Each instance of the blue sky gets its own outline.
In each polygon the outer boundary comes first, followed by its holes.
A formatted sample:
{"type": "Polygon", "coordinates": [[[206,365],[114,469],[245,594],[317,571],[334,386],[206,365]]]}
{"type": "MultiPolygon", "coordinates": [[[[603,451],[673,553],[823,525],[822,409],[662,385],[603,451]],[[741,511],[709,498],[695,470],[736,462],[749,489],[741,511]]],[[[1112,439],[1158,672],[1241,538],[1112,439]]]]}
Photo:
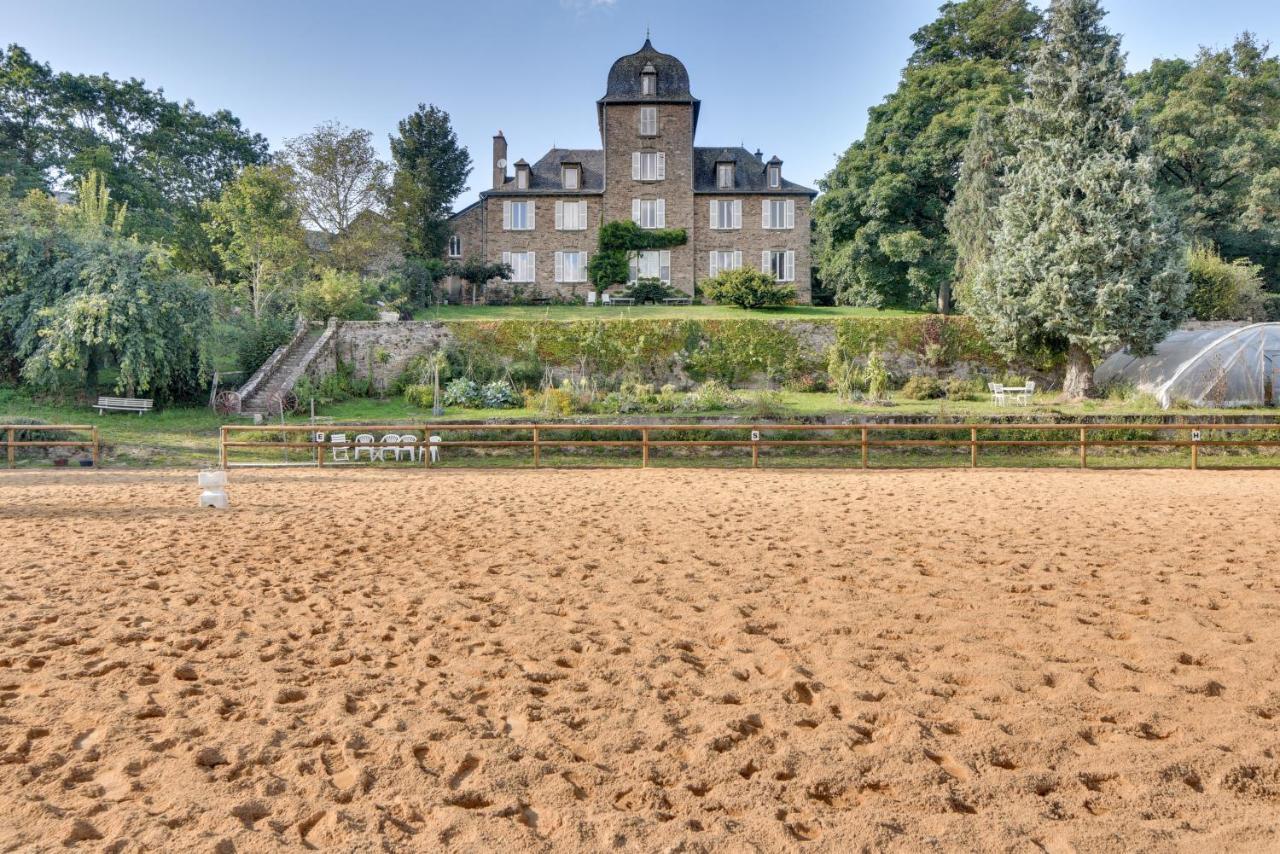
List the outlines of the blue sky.
{"type": "MultiPolygon", "coordinates": [[[[697,143],[704,145],[739,144],[783,157],[788,178],[811,184],[831,167],[835,156],[863,132],[867,108],[892,91],[911,48],[910,33],[935,17],[940,0],[861,2],[834,0],[733,0],[456,0],[452,2],[249,0],[0,0],[0,41],[17,42],[56,69],[139,77],[178,100],[192,99],[200,109],[230,108],[251,129],[267,136],[273,147],[329,118],[372,131],[382,151],[397,122],[422,100],[445,108],[476,163],[465,205],[488,181],[490,136],[502,127],[511,145],[510,159],[535,159],[554,143],[562,147],[598,147],[594,102],[603,92],[607,70],[615,57],[639,49],[648,26],[657,49],[679,56],[689,69],[693,91],[703,102],[697,143]]],[[[1123,35],[1131,69],[1147,66],[1153,57],[1192,56],[1198,45],[1225,46],[1243,29],[1280,43],[1280,3],[1264,0],[1110,0],[1107,26],[1123,35]]]]}

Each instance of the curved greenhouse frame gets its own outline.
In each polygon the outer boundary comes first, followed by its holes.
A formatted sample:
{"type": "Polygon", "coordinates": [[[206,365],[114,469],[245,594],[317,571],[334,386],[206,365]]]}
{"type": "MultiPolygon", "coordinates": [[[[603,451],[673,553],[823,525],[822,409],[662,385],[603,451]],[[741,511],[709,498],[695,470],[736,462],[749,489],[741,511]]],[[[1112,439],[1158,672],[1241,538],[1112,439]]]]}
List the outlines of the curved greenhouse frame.
{"type": "Polygon", "coordinates": [[[1123,350],[1108,357],[1096,370],[1096,380],[1102,385],[1118,382],[1132,384],[1137,390],[1154,395],[1163,409],[1181,401],[1197,407],[1226,407],[1280,405],[1280,323],[1259,323],[1247,325],[1176,330],[1157,346],[1152,356],[1136,357],[1123,350]]]}

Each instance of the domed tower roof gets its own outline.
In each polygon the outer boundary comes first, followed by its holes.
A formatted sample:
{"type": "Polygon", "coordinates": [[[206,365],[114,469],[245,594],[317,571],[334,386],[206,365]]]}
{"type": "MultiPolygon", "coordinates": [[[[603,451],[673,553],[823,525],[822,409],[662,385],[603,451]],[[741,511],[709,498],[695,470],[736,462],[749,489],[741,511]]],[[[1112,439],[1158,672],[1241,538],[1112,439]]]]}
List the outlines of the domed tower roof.
{"type": "Polygon", "coordinates": [[[652,100],[660,102],[691,102],[695,100],[691,94],[688,73],[683,63],[675,57],[656,50],[647,38],[639,51],[622,57],[614,62],[607,77],[607,90],[601,102],[633,102],[643,100],[652,100]],[[641,76],[645,73],[656,73],[656,94],[651,96],[641,95],[641,76]]]}
{"type": "Polygon", "coordinates": [[[695,128],[700,102],[691,93],[687,69],[681,61],[674,56],[657,51],[647,37],[645,43],[637,52],[621,57],[614,62],[608,74],[605,94],[598,102],[602,112],[604,104],[617,103],[685,103],[693,105],[695,128]],[[653,74],[656,78],[655,95],[642,94],[642,77],[646,74],[653,74]]]}

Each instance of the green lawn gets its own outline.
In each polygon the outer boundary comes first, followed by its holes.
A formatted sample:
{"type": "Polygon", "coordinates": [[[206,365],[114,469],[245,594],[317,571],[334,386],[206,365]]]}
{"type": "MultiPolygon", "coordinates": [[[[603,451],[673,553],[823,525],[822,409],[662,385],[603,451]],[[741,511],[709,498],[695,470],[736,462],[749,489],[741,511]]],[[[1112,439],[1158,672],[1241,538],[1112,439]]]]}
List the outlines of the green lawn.
{"type": "MultiPolygon", "coordinates": [[[[898,396],[887,405],[841,403],[834,394],[782,392],[777,412],[763,413],[748,409],[643,416],[581,415],[566,419],[526,409],[488,410],[449,409],[440,419],[397,398],[385,400],[357,399],[317,409],[327,423],[403,424],[407,425],[456,421],[594,421],[598,423],[644,420],[684,421],[704,417],[732,419],[741,422],[827,417],[835,421],[869,416],[881,419],[932,417],[948,420],[986,420],[999,417],[1026,417],[1044,420],[1085,416],[1100,418],[1175,416],[1253,416],[1269,422],[1279,414],[1276,409],[1186,410],[1168,412],[1123,401],[1102,400],[1062,406],[1048,396],[1038,397],[1031,406],[996,407],[988,401],[909,401],[898,396]]],[[[218,427],[225,423],[240,423],[201,407],[169,407],[141,416],[116,412],[100,416],[86,405],[35,400],[21,391],[0,388],[0,424],[12,415],[39,418],[51,423],[98,425],[105,448],[105,465],[195,467],[216,463],[218,427]]],[[[1000,464],[1006,455],[1014,463],[1018,454],[1002,455],[984,450],[991,464],[1000,464]]],[[[794,455],[773,452],[775,464],[794,463],[794,455]]],[[[306,416],[290,416],[287,423],[307,424],[306,416]]],[[[941,460],[938,454],[923,454],[920,461],[941,460]]],[[[34,457],[28,464],[48,465],[44,457],[34,457]]],[[[1178,465],[1183,455],[1176,453],[1169,457],[1178,465]]],[[[1070,464],[1070,453],[1061,455],[1066,464],[1070,464]]],[[[750,400],[752,392],[739,392],[750,400]]],[[[906,459],[898,455],[890,455],[889,459],[906,459]]]]}
{"type": "Polygon", "coordinates": [[[514,319],[579,320],[596,318],[603,319],[726,319],[751,318],[816,319],[846,317],[897,317],[914,315],[919,313],[902,310],[880,310],[856,307],[803,306],[766,310],[746,310],[730,306],[703,305],[685,306],[630,306],[592,307],[573,305],[525,306],[483,306],[450,305],[433,307],[416,312],[415,320],[491,320],[514,319]]]}

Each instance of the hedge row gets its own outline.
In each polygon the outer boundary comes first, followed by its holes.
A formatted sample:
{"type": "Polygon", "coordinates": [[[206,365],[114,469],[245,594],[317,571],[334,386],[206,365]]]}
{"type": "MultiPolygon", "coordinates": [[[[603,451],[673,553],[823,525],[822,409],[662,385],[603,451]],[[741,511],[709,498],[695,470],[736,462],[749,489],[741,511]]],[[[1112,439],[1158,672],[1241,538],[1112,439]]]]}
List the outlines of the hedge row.
{"type": "Polygon", "coordinates": [[[828,349],[834,342],[850,358],[859,359],[878,351],[890,357],[903,357],[943,369],[962,362],[995,370],[1006,370],[1007,364],[991,349],[967,317],[924,316],[794,320],[778,319],[704,320],[692,319],[626,319],[562,321],[512,319],[492,321],[454,321],[445,323],[460,348],[474,348],[505,361],[538,362],[552,367],[577,368],[599,375],[628,374],[653,377],[682,373],[694,379],[715,378],[731,384],[761,373],[781,381],[824,370],[828,349]]]}

